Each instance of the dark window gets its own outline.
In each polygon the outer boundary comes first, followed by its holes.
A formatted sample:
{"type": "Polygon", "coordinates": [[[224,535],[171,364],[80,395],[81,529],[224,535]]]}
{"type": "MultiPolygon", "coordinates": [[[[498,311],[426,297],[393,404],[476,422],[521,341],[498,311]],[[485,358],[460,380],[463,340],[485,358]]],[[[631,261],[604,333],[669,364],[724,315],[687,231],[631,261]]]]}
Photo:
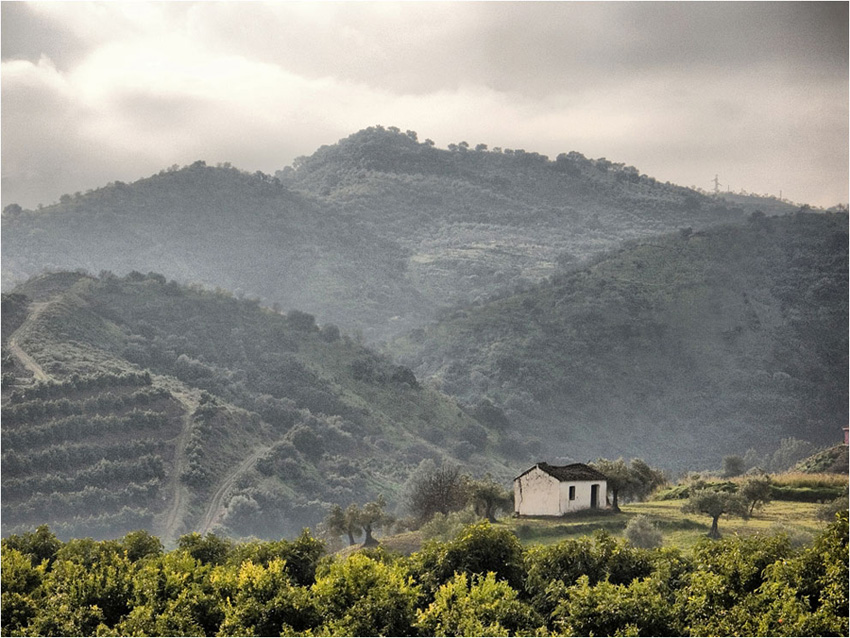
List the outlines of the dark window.
{"type": "Polygon", "coordinates": [[[575,490],[576,490],[575,486],[570,486],[569,489],[569,500],[575,500],[575,490]]]}

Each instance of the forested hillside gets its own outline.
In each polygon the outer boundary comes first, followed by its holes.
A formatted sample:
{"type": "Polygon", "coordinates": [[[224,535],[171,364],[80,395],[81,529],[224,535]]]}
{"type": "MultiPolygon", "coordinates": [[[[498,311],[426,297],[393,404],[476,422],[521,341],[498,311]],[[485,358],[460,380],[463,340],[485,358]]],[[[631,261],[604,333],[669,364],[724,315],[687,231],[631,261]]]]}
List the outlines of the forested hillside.
{"type": "Polygon", "coordinates": [[[3,533],[47,523],[63,536],[112,536],[143,527],[172,540],[182,532],[222,529],[229,534],[280,538],[320,521],[331,503],[364,502],[382,494],[393,504],[406,478],[423,459],[466,461],[506,478],[513,470],[499,461],[501,434],[484,428],[453,401],[418,383],[411,371],[369,351],[328,323],[319,328],[312,315],[294,310],[284,315],[259,306],[256,300],[237,300],[228,293],[182,287],[160,275],[134,273],[124,278],[61,273],[34,278],[3,297],[3,533]]]}
{"type": "Polygon", "coordinates": [[[391,344],[400,361],[462,401],[488,400],[509,417],[517,451],[542,444],[550,456],[583,461],[600,456],[639,456],[670,468],[719,467],[723,454],[743,454],[749,447],[762,454],[776,448],[783,437],[795,437],[826,446],[840,440],[848,406],[848,349],[847,214],[798,213],[782,218],[753,214],[745,227],[726,227],[697,232],[687,229],[665,237],[633,241],[587,266],[563,271],[531,290],[465,310],[391,344]]]}
{"type": "Polygon", "coordinates": [[[132,270],[159,272],[178,281],[199,283],[261,298],[264,304],[301,309],[351,332],[359,329],[369,341],[401,334],[434,318],[438,309],[473,302],[503,290],[526,286],[553,273],[558,264],[570,263],[612,248],[621,240],[740,219],[761,200],[731,204],[679,186],[663,184],[628,166],[567,151],[552,160],[533,152],[456,144],[443,151],[409,133],[375,126],[321,149],[275,176],[245,173],[227,165],[207,166],[202,160],[180,169],[176,166],[130,184],[117,182],[90,192],[64,195],[58,203],[32,211],[9,204],[3,212],[3,290],[45,269],[112,271],[121,277],[132,270]]]}

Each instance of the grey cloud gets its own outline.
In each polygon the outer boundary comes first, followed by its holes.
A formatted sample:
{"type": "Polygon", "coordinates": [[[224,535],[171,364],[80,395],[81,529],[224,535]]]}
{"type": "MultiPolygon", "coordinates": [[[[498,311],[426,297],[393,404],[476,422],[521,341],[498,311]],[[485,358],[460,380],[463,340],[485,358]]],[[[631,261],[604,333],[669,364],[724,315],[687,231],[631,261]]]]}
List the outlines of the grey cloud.
{"type": "Polygon", "coordinates": [[[23,2],[6,2],[0,3],[0,49],[3,61],[18,59],[36,62],[44,55],[50,58],[60,68],[68,68],[80,61],[90,48],[88,44],[68,31],[63,29],[52,21],[34,12],[29,3],[23,2]]]}
{"type": "Polygon", "coordinates": [[[706,187],[716,171],[736,188],[784,194],[826,205],[847,197],[847,3],[715,3],[427,2],[151,3],[163,15],[123,15],[119,3],[83,5],[85,18],[3,3],[3,58],[38,60],[42,52],[57,62],[56,84],[33,92],[26,77],[3,85],[3,199],[26,205],[117,179],[133,179],[173,163],[230,161],[244,169],[271,171],[363,127],[378,123],[414,129],[441,145],[462,140],[506,147],[521,147],[554,156],[570,149],[631,164],[661,179],[706,187]],[[125,86],[111,85],[96,74],[114,49],[92,61],[107,33],[120,33],[114,40],[156,48],[168,45],[176,67],[238,63],[252,79],[244,87],[218,86],[208,77],[166,83],[155,72],[125,86]],[[84,78],[74,76],[80,60],[90,62],[84,78]]]}
{"type": "Polygon", "coordinates": [[[847,5],[843,3],[746,2],[592,3],[579,2],[367,3],[323,3],[324,15],[320,21],[288,3],[277,6],[217,3],[213,9],[204,8],[202,35],[217,46],[245,51],[307,77],[332,76],[402,93],[425,93],[479,83],[497,90],[540,96],[565,91],[594,90],[633,76],[664,72],[717,73],[770,63],[781,64],[788,74],[829,74],[842,78],[847,64],[847,5]]]}

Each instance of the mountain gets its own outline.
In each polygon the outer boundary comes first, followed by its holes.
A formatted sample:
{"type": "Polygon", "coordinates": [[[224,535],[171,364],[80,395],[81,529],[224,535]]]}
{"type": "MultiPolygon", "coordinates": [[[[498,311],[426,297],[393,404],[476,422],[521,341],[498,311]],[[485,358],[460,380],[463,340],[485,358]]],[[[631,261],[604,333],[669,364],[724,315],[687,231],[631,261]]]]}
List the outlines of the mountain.
{"type": "Polygon", "coordinates": [[[520,288],[554,273],[558,265],[579,261],[612,248],[623,240],[741,220],[759,204],[785,205],[751,197],[734,204],[642,175],[636,168],[570,152],[551,160],[537,153],[511,149],[470,148],[464,142],[443,151],[395,128],[372,127],[319,150],[273,176],[240,171],[226,164],[214,168],[201,161],[182,168],[174,167],[130,184],[117,182],[90,192],[64,195],[57,204],[32,211],[11,204],[4,209],[2,242],[4,291],[44,269],[110,271],[122,276],[133,270],[162,272],[168,279],[231,290],[287,309],[298,308],[374,342],[421,327],[444,309],[481,300],[506,289],[520,288]]]}
{"type": "Polygon", "coordinates": [[[452,316],[389,344],[397,360],[464,402],[487,401],[511,421],[516,450],[524,452],[529,442],[551,458],[585,461],[600,456],[644,457],[650,462],[673,468],[719,467],[722,456],[753,449],[763,454],[776,448],[783,437],[796,437],[820,445],[834,444],[846,423],[848,403],[848,214],[799,212],[775,218],[753,213],[746,226],[729,226],[632,241],[582,267],[566,269],[527,291],[456,311],[452,316]]]}
{"type": "Polygon", "coordinates": [[[90,273],[162,272],[172,279],[234,291],[240,296],[261,297],[270,305],[311,310],[327,321],[354,328],[385,320],[384,300],[393,298],[413,312],[425,312],[426,303],[404,278],[405,256],[397,246],[379,238],[355,220],[308,195],[296,194],[268,175],[246,173],[230,167],[207,167],[202,161],[180,169],[173,168],[132,184],[116,183],[84,195],[64,196],[59,204],[35,212],[7,208],[3,218],[3,275],[5,287],[46,270],[84,270],[90,273]]]}
{"type": "Polygon", "coordinates": [[[181,286],[161,275],[134,272],[123,278],[63,272],[35,277],[3,295],[2,520],[4,534],[45,523],[62,536],[113,537],[143,527],[171,541],[180,533],[218,528],[233,536],[282,537],[321,520],[329,504],[363,503],[382,494],[397,505],[404,482],[422,459],[463,463],[506,479],[516,470],[503,462],[500,431],[485,428],[450,399],[418,383],[412,372],[365,348],[331,324],[318,327],[312,315],[294,310],[285,315],[226,293],[181,286]]]}

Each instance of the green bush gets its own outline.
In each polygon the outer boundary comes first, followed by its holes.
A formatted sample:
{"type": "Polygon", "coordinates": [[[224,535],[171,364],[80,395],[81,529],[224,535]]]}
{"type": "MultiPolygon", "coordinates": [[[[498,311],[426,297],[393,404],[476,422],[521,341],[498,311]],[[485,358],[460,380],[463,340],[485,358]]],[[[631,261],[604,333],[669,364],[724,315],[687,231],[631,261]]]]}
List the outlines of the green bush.
{"type": "Polygon", "coordinates": [[[655,548],[661,546],[663,539],[663,535],[648,517],[640,515],[629,521],[625,528],[624,535],[631,545],[635,547],[647,549],[655,548]]]}
{"type": "Polygon", "coordinates": [[[774,500],[781,501],[790,501],[810,503],[823,503],[832,501],[846,494],[846,487],[836,486],[806,487],[799,487],[780,485],[773,485],[771,489],[771,496],[774,500]]]}
{"type": "Polygon", "coordinates": [[[689,553],[675,548],[644,550],[604,534],[523,550],[509,531],[486,524],[468,526],[458,538],[445,544],[434,541],[407,559],[380,549],[357,552],[347,557],[323,556],[324,546],[305,532],[294,541],[237,543],[210,535],[181,536],[179,549],[163,553],[159,539],[140,530],[119,539],[99,542],[86,538],[61,543],[47,527],[2,540],[2,635],[613,635],[711,635],[806,636],[848,635],[848,513],[842,510],[814,541],[796,549],[785,533],[701,540],[689,553]]]}

